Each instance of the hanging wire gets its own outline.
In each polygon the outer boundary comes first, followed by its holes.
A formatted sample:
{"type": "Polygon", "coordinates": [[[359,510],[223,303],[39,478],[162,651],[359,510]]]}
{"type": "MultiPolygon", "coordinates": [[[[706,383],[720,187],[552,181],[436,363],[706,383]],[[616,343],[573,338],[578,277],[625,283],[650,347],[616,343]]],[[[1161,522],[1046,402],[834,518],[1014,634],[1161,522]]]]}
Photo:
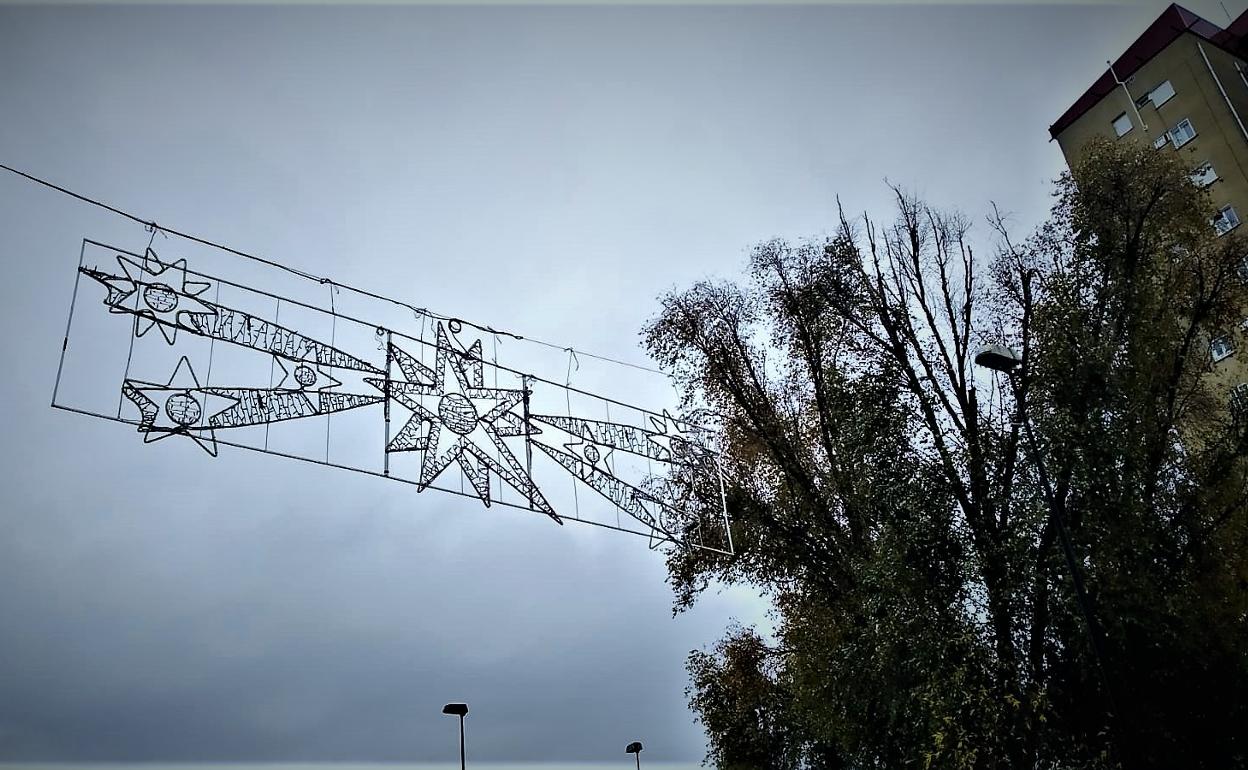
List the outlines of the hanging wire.
{"type": "Polygon", "coordinates": [[[415,311],[420,321],[419,339],[420,343],[420,360],[423,366],[425,363],[425,357],[427,344],[425,341],[425,328],[430,319],[427,313],[419,311],[415,311]]]}
{"type": "MultiPolygon", "coordinates": [[[[129,379],[129,373],[131,365],[135,341],[137,334],[139,317],[139,305],[141,292],[135,291],[134,307],[133,312],[134,318],[130,330],[127,355],[123,379],[123,383],[129,379]]],[[[118,419],[121,419],[125,398],[125,388],[119,396],[117,413],[118,419]]],[[[143,279],[147,266],[147,260],[145,255],[140,266],[139,281],[143,279]]],[[[152,238],[154,239],[155,231],[153,230],[152,238]]],[[[153,222],[151,227],[156,228],[153,222]]]]}
{"type": "MultiPolygon", "coordinates": [[[[614,453],[608,458],[604,456],[603,463],[604,467],[606,467],[608,472],[613,476],[615,475],[614,464],[614,453]],[[609,458],[612,462],[608,463],[609,458]]],[[[610,412],[610,402],[602,401],[605,407],[606,421],[612,423],[610,412]]],[[[619,506],[614,506],[616,515],[616,525],[621,527],[621,510],[619,506]]]]}
{"type": "MultiPolygon", "coordinates": [[[[269,388],[270,392],[273,388],[274,369],[277,358],[275,354],[270,356],[270,367],[269,388]]],[[[265,441],[264,445],[265,451],[268,451],[269,433],[271,422],[266,420],[265,425],[265,441]]],[[[281,299],[277,299],[276,303],[274,319],[275,324],[280,321],[281,299]]]]}
{"type": "MultiPolygon", "coordinates": [[[[655,478],[653,463],[649,454],[645,454],[645,458],[647,469],[647,479],[650,480],[655,478]]],[[[646,420],[651,420],[652,418],[648,415],[642,412],[641,416],[641,420],[644,426],[646,420]]],[[[670,449],[669,451],[669,458],[670,456],[670,449]]],[[[664,429],[666,430],[666,424],[664,429]]]]}
{"type": "MultiPolygon", "coordinates": [[[[330,348],[336,348],[336,332],[337,318],[335,300],[335,296],[338,290],[336,285],[331,281],[329,284],[329,295],[331,307],[331,339],[330,348]]],[[[326,437],[325,454],[326,462],[329,462],[330,454],[330,440],[332,416],[333,411],[326,412],[326,437]]],[[[329,366],[330,377],[333,377],[333,367],[329,366]]]]}
{"type": "MultiPolygon", "coordinates": [[[[576,370],[579,371],[579,361],[574,350],[571,347],[565,348],[569,355],[566,379],[564,391],[568,419],[573,418],[570,401],[571,385],[573,366],[575,364],[576,370]]],[[[575,518],[581,520],[579,505],[579,498],[577,486],[577,478],[576,474],[572,474],[571,483],[573,491],[574,500],[575,518]]]]}
{"type": "MultiPolygon", "coordinates": [[[[455,321],[471,326],[481,332],[509,337],[530,342],[557,350],[566,350],[570,348],[505,330],[442,314],[325,277],[320,276],[259,256],[238,250],[213,241],[168,227],[158,226],[154,220],[146,220],[134,214],[7,165],[0,162],[0,168],[25,179],[140,224],[154,234],[159,230],[165,238],[171,235],[206,246],[292,274],[305,279],[325,284],[334,284],[355,294],[395,305],[436,320],[455,321]]],[[[655,368],[585,351],[578,351],[581,355],[619,365],[666,376],[665,372],[655,368]]]]}
{"type": "MultiPolygon", "coordinates": [[[[211,379],[215,345],[215,336],[209,336],[209,358],[204,388],[209,388],[211,384],[211,379]]],[[[220,282],[216,282],[216,287],[214,303],[219,307],[220,299],[220,282]]]]}
{"type": "MultiPolygon", "coordinates": [[[[498,350],[499,336],[495,333],[492,337],[492,360],[494,376],[494,389],[499,390],[498,377],[498,350]]],[[[493,478],[498,482],[499,498],[503,495],[505,491],[502,478],[493,473],[493,478]]],[[[493,455],[496,460],[501,460],[501,452],[495,448],[493,455]]],[[[526,443],[529,438],[526,436],[526,443]]]]}
{"type": "Polygon", "coordinates": [[[51,400],[52,405],[56,407],[64,365],[78,292],[79,284],[81,279],[86,245],[85,240],[80,248],[80,257],[74,283],[66,326],[59,358],[58,367],[51,400]]]}

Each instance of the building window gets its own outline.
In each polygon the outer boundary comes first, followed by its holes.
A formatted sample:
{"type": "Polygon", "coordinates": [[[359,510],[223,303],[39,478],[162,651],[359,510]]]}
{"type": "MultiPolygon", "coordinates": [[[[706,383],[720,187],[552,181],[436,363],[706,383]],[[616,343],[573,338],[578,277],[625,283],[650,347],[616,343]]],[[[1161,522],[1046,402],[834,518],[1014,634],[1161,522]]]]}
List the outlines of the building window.
{"type": "Polygon", "coordinates": [[[1199,187],[1206,187],[1219,179],[1218,175],[1214,170],[1211,163],[1207,162],[1193,170],[1191,177],[1194,184],[1199,187]]]}
{"type": "Polygon", "coordinates": [[[1124,112],[1113,120],[1112,124],[1117,136],[1120,137],[1131,131],[1133,126],[1129,116],[1124,112]]]}
{"type": "Polygon", "coordinates": [[[1231,388],[1229,404],[1232,415],[1237,418],[1241,418],[1248,417],[1248,382],[1237,384],[1231,388]]]}
{"type": "Polygon", "coordinates": [[[1161,149],[1167,146],[1171,142],[1171,138],[1169,132],[1165,132],[1154,140],[1153,145],[1155,149],[1161,149]]]}
{"type": "Polygon", "coordinates": [[[1155,87],[1144,99],[1144,101],[1152,101],[1154,107],[1158,107],[1163,104],[1175,95],[1175,91],[1170,81],[1167,80],[1155,87]]]}
{"type": "Polygon", "coordinates": [[[1223,235],[1238,226],[1241,223],[1233,206],[1227,205],[1220,210],[1218,214],[1213,218],[1212,223],[1219,236],[1223,235]]]}
{"type": "Polygon", "coordinates": [[[1210,349],[1213,361],[1216,363],[1228,357],[1234,353],[1234,347],[1229,336],[1224,335],[1214,338],[1210,344],[1210,349]]]}
{"type": "Polygon", "coordinates": [[[1169,133],[1176,149],[1180,147],[1195,138],[1196,133],[1189,119],[1184,119],[1177,124],[1169,133]]]}

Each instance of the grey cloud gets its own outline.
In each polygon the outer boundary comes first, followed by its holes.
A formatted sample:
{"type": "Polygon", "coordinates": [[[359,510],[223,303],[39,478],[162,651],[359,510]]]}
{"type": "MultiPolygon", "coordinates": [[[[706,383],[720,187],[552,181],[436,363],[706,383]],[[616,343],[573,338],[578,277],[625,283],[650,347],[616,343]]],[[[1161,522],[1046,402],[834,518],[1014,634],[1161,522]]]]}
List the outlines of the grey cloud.
{"type": "MultiPolygon", "coordinates": [[[[32,8],[0,5],[0,158],[168,224],[440,310],[631,361],[643,358],[635,336],[663,290],[709,275],[734,276],[751,242],[827,231],[839,192],[850,211],[888,212],[886,177],[977,215],[996,199],[1025,227],[1042,218],[1062,160],[1044,130],[1153,10],[1138,7],[447,8],[32,8]]],[[[685,653],[715,640],[732,616],[765,624],[764,605],[744,591],[727,591],[673,620],[661,557],[629,538],[409,489],[322,468],[228,450],[211,462],[190,443],[145,445],[129,429],[47,408],[80,238],[141,249],[149,235],[134,225],[0,175],[0,223],[6,271],[0,290],[3,347],[0,538],[0,759],[451,759],[455,726],[437,711],[450,698],[471,702],[469,751],[479,759],[615,758],[627,740],[644,739],[649,759],[700,759],[704,740],[685,705],[685,653]]],[[[632,395],[651,402],[670,397],[661,385],[632,395]]],[[[612,388],[587,362],[578,377],[612,388]]]]}

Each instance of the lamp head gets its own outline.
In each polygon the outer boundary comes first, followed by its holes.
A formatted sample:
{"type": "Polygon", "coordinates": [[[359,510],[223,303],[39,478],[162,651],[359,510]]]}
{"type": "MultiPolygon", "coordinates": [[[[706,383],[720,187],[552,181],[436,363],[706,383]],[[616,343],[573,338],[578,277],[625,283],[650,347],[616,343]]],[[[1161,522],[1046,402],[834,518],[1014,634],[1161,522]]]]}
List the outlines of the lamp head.
{"type": "Polygon", "coordinates": [[[628,744],[626,748],[626,753],[631,754],[639,754],[643,750],[643,746],[641,742],[635,741],[628,744]]]}
{"type": "Polygon", "coordinates": [[[448,703],[443,707],[442,712],[444,714],[464,716],[468,713],[468,705],[464,703],[448,703]]]}
{"type": "Polygon", "coordinates": [[[997,371],[1009,373],[1022,362],[1021,356],[1009,347],[1001,344],[992,344],[980,348],[976,353],[974,360],[975,364],[997,371]]]}

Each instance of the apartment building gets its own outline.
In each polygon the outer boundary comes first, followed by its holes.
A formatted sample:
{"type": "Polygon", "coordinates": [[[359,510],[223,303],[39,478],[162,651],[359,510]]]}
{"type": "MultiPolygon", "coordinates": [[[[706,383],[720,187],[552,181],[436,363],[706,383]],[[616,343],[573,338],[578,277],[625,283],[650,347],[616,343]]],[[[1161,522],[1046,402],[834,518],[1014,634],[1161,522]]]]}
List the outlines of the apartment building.
{"type": "MultiPolygon", "coordinates": [[[[1052,139],[1057,141],[1068,163],[1073,165],[1090,139],[1097,137],[1148,143],[1159,152],[1176,152],[1191,169],[1195,182],[1207,188],[1214,203],[1210,226],[1220,235],[1236,230],[1248,216],[1248,10],[1224,28],[1172,3],[1049,128],[1052,139]]],[[[1248,414],[1248,307],[1243,320],[1210,340],[1214,386],[1226,391],[1230,408],[1248,414]]]]}

